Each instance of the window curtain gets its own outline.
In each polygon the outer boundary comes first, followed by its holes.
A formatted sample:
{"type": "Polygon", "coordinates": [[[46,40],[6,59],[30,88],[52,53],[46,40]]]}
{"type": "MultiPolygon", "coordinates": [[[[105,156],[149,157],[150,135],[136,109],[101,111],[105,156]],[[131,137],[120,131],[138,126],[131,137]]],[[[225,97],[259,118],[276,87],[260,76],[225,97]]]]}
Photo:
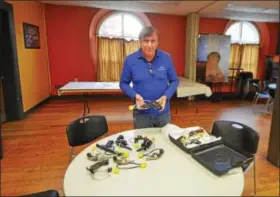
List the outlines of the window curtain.
{"type": "Polygon", "coordinates": [[[124,42],[120,39],[111,39],[103,37],[99,37],[98,40],[98,51],[99,55],[98,62],[99,62],[98,69],[98,73],[97,78],[98,76],[98,81],[104,82],[117,81],[119,80],[123,61],[123,46],[122,42],[124,42]]]}
{"type": "Polygon", "coordinates": [[[242,68],[245,70],[243,71],[252,72],[254,77],[258,76],[257,75],[258,70],[259,50],[259,45],[257,44],[244,44],[243,46],[241,62],[241,68],[242,68]]]}
{"type": "Polygon", "coordinates": [[[120,79],[121,74],[123,66],[123,63],[126,56],[139,49],[139,42],[137,41],[131,40],[133,41],[127,41],[123,39],[116,38],[98,37],[98,56],[97,77],[98,81],[103,82],[112,82],[119,81],[120,79]]]}
{"type": "MultiPolygon", "coordinates": [[[[241,45],[237,44],[231,44],[230,54],[229,67],[232,68],[240,68],[241,52],[241,45]]],[[[232,76],[233,74],[232,70],[229,71],[229,76],[232,76]]]]}
{"type": "Polygon", "coordinates": [[[124,49],[125,49],[124,53],[125,57],[130,54],[138,50],[140,46],[139,42],[134,40],[128,41],[125,40],[124,43],[124,49]]]}
{"type": "MultiPolygon", "coordinates": [[[[259,58],[259,44],[231,44],[231,48],[229,64],[230,68],[243,68],[243,71],[246,72],[252,72],[254,77],[258,76],[257,75],[259,58]]],[[[232,75],[232,73],[229,74],[232,75]]]]}

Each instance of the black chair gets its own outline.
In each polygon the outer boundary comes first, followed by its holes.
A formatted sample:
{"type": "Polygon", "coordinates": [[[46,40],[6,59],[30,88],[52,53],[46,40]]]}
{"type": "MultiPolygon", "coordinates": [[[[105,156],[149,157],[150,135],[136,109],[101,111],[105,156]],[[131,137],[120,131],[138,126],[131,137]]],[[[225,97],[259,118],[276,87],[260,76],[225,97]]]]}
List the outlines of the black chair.
{"type": "Polygon", "coordinates": [[[21,197],[59,197],[59,195],[58,191],[54,190],[48,190],[46,191],[35,193],[24,195],[18,196],[21,197]]]}
{"type": "Polygon", "coordinates": [[[66,128],[66,132],[69,146],[70,146],[70,163],[75,156],[73,152],[74,147],[84,145],[95,140],[104,135],[108,133],[108,127],[106,117],[101,115],[87,115],[89,116],[84,116],[75,120],[66,128]]]}
{"type": "Polygon", "coordinates": [[[222,137],[222,138],[226,145],[241,153],[252,156],[253,160],[249,163],[243,166],[242,167],[242,168],[244,172],[248,169],[252,162],[253,162],[254,166],[254,197],[256,194],[256,172],[255,155],[257,151],[259,142],[259,135],[256,131],[249,127],[241,123],[235,122],[234,121],[218,120],[219,121],[215,121],[212,130],[212,134],[218,137],[222,137]]]}

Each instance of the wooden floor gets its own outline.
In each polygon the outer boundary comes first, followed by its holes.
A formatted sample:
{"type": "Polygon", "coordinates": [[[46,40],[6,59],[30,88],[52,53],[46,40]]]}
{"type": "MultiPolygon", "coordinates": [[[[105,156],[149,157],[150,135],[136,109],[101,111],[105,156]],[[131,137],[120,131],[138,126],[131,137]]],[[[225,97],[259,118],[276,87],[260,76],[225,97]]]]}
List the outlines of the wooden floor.
{"type": "MultiPolygon", "coordinates": [[[[63,195],[63,182],[64,174],[68,165],[68,157],[69,151],[65,131],[66,126],[74,119],[80,116],[83,110],[83,103],[79,100],[63,100],[51,99],[49,102],[41,106],[22,121],[18,121],[5,123],[2,127],[3,135],[4,157],[1,163],[1,196],[21,195],[34,192],[50,189],[55,189],[59,191],[60,195],[63,195]]],[[[271,120],[271,116],[266,114],[260,113],[263,109],[259,107],[252,108],[251,103],[238,101],[223,101],[219,103],[212,103],[208,101],[199,101],[194,103],[182,104],[176,100],[172,103],[172,119],[173,123],[181,127],[195,126],[199,125],[210,131],[213,121],[220,119],[238,121],[252,127],[258,131],[260,135],[260,139],[259,150],[256,157],[257,181],[257,196],[279,196],[279,169],[274,166],[266,160],[268,142],[271,120]],[[198,106],[198,113],[195,113],[195,106],[198,106]]],[[[91,99],[90,104],[92,114],[102,114],[106,116],[108,120],[110,132],[114,133],[133,128],[132,119],[132,115],[128,108],[130,102],[127,98],[117,97],[107,97],[107,99],[91,99]]],[[[250,168],[245,174],[244,196],[251,195],[253,191],[253,168],[250,168]]],[[[75,150],[80,151],[87,146],[85,146],[75,150]]]]}

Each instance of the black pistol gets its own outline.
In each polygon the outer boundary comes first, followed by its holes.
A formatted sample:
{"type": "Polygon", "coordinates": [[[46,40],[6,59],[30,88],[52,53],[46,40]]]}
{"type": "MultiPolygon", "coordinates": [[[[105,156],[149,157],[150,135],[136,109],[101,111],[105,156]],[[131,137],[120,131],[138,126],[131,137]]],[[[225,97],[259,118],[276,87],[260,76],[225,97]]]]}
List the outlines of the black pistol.
{"type": "Polygon", "coordinates": [[[162,106],[157,102],[155,101],[150,104],[153,109],[160,110],[162,109],[162,106]]]}
{"type": "Polygon", "coordinates": [[[144,138],[144,142],[142,143],[140,148],[135,151],[139,152],[144,150],[145,151],[150,148],[153,143],[152,140],[148,139],[149,138],[144,138]]]}
{"type": "Polygon", "coordinates": [[[97,143],[96,146],[96,147],[100,148],[100,149],[105,151],[108,152],[113,153],[111,154],[116,154],[116,153],[113,148],[113,145],[114,141],[113,140],[109,140],[105,145],[101,145],[97,143]]]}
{"type": "Polygon", "coordinates": [[[116,144],[121,147],[124,148],[129,149],[127,150],[131,150],[133,149],[129,147],[127,142],[124,138],[123,135],[119,135],[117,139],[116,140],[116,144]]]}

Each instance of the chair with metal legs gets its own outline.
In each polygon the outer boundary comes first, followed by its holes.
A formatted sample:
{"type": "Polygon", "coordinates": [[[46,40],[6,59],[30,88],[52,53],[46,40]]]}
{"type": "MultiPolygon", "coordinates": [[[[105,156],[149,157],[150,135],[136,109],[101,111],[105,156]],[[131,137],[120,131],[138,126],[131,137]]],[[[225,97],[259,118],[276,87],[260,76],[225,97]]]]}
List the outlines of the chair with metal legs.
{"type": "Polygon", "coordinates": [[[89,116],[84,116],[75,120],[71,123],[69,125],[66,129],[66,131],[68,142],[70,149],[69,161],[70,163],[75,156],[74,151],[74,147],[84,145],[93,141],[108,133],[108,126],[107,121],[105,116],[99,115],[87,115],[89,116]]]}
{"type": "Polygon", "coordinates": [[[268,92],[264,91],[262,91],[264,92],[260,91],[259,84],[255,83],[253,83],[253,85],[256,89],[256,93],[254,97],[252,102],[254,103],[252,104],[257,104],[260,98],[261,99],[265,99],[269,100],[270,98],[270,96],[268,92]]]}
{"type": "Polygon", "coordinates": [[[275,97],[276,87],[275,89],[270,87],[268,87],[268,92],[270,96],[270,97],[267,102],[266,107],[267,105],[267,112],[272,114],[273,113],[273,109],[275,97]]]}

